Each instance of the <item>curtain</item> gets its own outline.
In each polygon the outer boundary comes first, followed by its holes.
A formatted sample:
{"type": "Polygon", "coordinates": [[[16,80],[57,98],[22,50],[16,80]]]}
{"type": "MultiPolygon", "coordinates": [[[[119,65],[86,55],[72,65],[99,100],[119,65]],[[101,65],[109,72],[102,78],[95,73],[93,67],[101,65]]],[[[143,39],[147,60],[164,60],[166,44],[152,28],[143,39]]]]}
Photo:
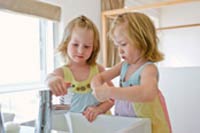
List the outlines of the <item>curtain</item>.
{"type": "Polygon", "coordinates": [[[59,21],[60,19],[61,12],[61,8],[58,6],[53,5],[36,0],[0,0],[0,7],[1,11],[3,9],[20,13],[31,15],[47,19],[55,21],[59,21]]]}
{"type": "MultiPolygon", "coordinates": [[[[107,58],[106,56],[107,60],[105,62],[104,60],[105,67],[111,67],[119,62],[120,62],[120,57],[118,55],[118,51],[116,47],[115,47],[113,43],[108,37],[108,35],[106,39],[106,44],[104,44],[107,50],[107,58]]],[[[124,6],[124,0],[101,0],[101,11],[105,11],[115,9],[123,8],[124,6]]],[[[109,30],[110,25],[112,21],[113,20],[108,20],[106,24],[106,29],[109,30]]],[[[106,33],[108,32],[107,30],[106,33]]]]}

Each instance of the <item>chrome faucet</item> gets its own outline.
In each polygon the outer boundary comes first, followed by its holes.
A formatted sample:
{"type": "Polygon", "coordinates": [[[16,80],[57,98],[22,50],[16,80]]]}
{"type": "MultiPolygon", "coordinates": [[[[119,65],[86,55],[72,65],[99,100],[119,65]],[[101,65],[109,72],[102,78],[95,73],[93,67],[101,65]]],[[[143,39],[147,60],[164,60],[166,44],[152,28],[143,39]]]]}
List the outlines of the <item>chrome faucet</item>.
{"type": "Polygon", "coordinates": [[[0,106],[0,133],[5,133],[5,131],[3,121],[3,116],[1,110],[1,104],[0,106]]]}
{"type": "Polygon", "coordinates": [[[38,118],[36,119],[35,128],[35,133],[49,133],[51,132],[52,122],[52,95],[50,90],[43,90],[39,92],[40,99],[39,102],[39,107],[38,118]]]}

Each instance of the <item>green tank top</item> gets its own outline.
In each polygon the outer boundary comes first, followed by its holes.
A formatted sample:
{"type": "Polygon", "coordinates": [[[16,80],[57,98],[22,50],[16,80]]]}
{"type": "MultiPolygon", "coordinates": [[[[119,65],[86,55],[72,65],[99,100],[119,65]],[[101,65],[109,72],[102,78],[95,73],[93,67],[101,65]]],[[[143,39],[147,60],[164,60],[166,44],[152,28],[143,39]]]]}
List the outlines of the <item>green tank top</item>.
{"type": "Polygon", "coordinates": [[[65,66],[62,67],[64,74],[64,80],[71,83],[71,87],[68,90],[68,94],[64,96],[64,104],[69,96],[70,95],[71,95],[70,102],[71,106],[70,111],[73,112],[82,112],[89,106],[94,106],[99,104],[99,103],[96,98],[92,95],[92,90],[90,86],[90,82],[95,75],[99,73],[98,66],[96,65],[92,65],[94,66],[90,66],[90,71],[89,75],[87,79],[83,81],[76,81],[73,75],[73,74],[69,68],[65,66]]]}

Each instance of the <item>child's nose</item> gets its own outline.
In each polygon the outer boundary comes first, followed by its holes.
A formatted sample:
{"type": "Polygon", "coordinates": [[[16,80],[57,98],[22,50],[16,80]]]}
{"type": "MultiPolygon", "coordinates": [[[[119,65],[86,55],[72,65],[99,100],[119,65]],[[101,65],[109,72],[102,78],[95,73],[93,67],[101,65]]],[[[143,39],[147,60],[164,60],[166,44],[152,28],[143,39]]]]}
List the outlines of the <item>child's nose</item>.
{"type": "Polygon", "coordinates": [[[123,53],[123,49],[119,47],[118,46],[118,50],[119,54],[122,54],[123,53]]]}
{"type": "Polygon", "coordinates": [[[79,53],[83,53],[84,49],[81,47],[79,47],[78,50],[79,53]]]}

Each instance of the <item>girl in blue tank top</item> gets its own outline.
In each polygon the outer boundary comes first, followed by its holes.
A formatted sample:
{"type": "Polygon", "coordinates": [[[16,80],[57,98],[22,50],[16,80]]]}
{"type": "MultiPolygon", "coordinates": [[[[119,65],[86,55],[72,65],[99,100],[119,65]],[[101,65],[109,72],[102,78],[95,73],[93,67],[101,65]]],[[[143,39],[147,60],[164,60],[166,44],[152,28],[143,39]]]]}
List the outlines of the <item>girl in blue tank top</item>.
{"type": "Polygon", "coordinates": [[[110,98],[115,99],[115,115],[131,117],[137,117],[150,118],[151,120],[152,133],[171,133],[171,127],[166,106],[164,99],[160,91],[158,86],[159,74],[157,67],[154,63],[163,60],[163,54],[159,50],[157,41],[156,30],[152,22],[149,17],[144,14],[135,12],[133,13],[125,13],[120,15],[116,17],[112,24],[109,34],[111,38],[114,42],[118,49],[120,57],[124,60],[112,68],[95,76],[91,83],[91,85],[94,90],[94,94],[99,101],[104,101],[110,98]],[[108,87],[104,86],[104,83],[118,76],[120,76],[119,87],[108,87]]]}

